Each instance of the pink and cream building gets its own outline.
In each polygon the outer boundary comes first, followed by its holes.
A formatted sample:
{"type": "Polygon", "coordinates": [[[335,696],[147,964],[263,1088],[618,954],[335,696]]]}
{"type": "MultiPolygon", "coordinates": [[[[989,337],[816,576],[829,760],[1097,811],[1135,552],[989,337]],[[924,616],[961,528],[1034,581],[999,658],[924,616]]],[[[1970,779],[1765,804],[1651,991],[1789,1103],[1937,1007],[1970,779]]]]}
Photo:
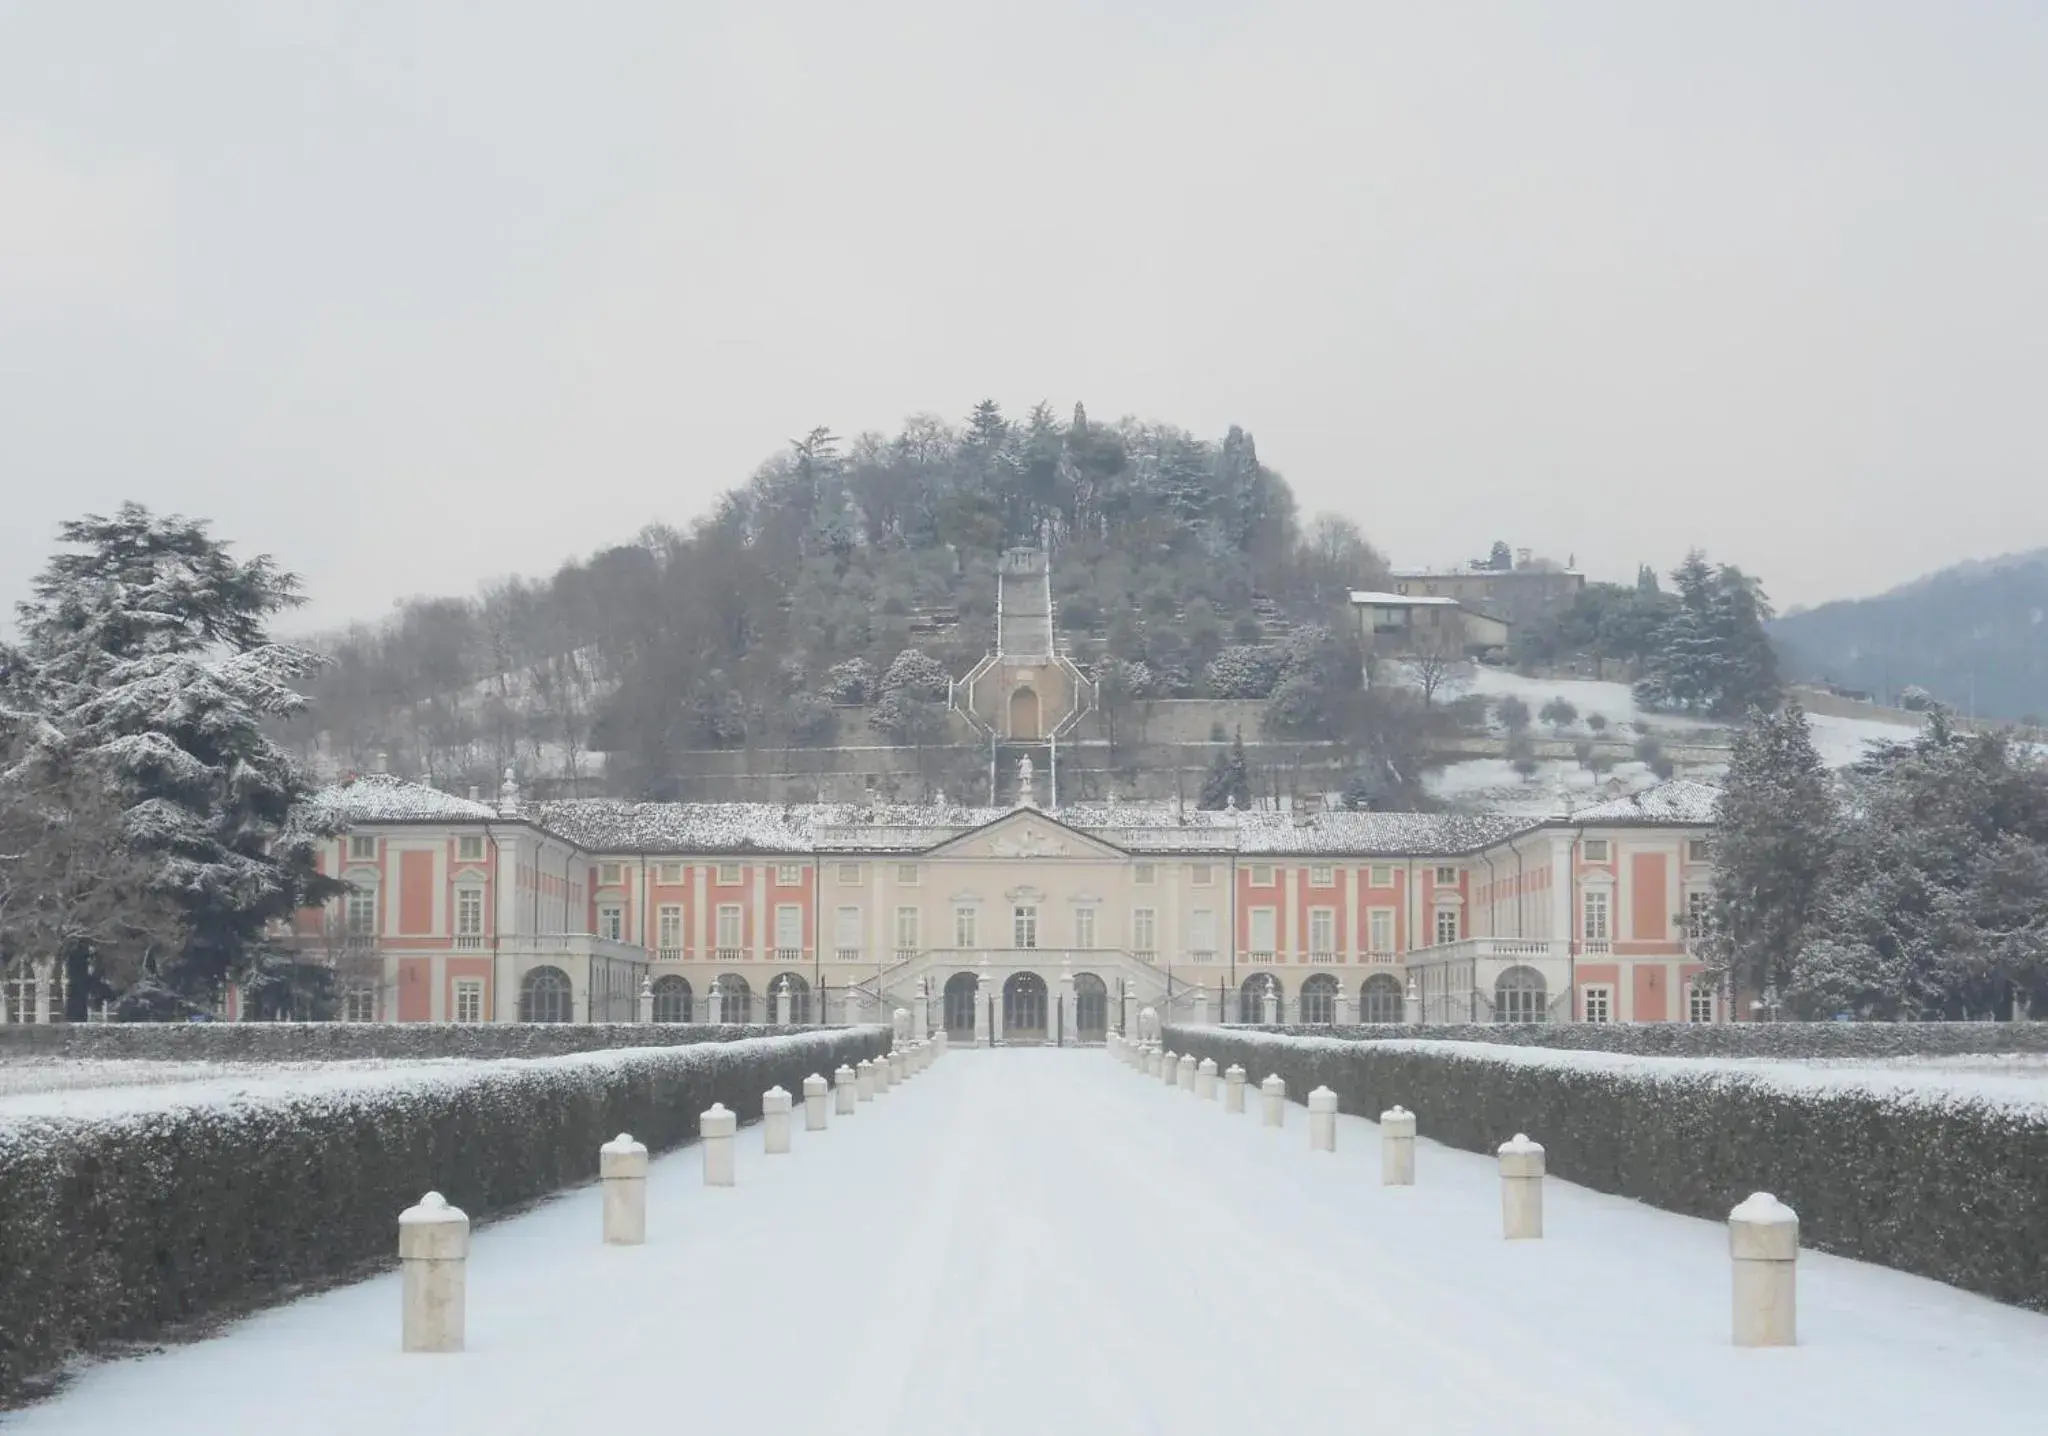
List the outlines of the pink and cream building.
{"type": "Polygon", "coordinates": [[[349,1018],[382,1021],[711,1021],[841,1021],[905,1008],[965,1039],[1096,1041],[1132,1004],[1155,1006],[1181,1020],[1261,1020],[1270,1009],[1288,1022],[1699,1021],[1721,1017],[1688,944],[1689,917],[1706,899],[1714,789],[1682,781],[1551,817],[1408,813],[1184,811],[1158,804],[983,807],[629,803],[597,799],[522,805],[514,786],[494,805],[373,774],[323,789],[314,808],[347,826],[322,846],[322,867],[352,885],[330,911],[300,916],[301,946],[329,953],[340,971],[349,1018]]]}

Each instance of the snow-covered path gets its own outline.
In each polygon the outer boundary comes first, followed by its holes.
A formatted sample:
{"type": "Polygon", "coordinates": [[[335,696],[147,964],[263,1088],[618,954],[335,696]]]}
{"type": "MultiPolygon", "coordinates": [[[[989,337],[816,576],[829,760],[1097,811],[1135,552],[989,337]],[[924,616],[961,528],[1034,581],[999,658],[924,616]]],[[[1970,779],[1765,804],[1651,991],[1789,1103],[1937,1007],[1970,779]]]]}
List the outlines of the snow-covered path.
{"type": "Polygon", "coordinates": [[[1420,1142],[1418,1187],[1381,1188],[1374,1126],[1342,1117],[1336,1156],[1306,1151],[1306,1113],[1292,1105],[1281,1133],[1134,1074],[1099,1051],[961,1051],[822,1134],[796,1133],[796,1154],[777,1163],[762,1156],[758,1127],[741,1131],[739,1188],[705,1190],[693,1148],[655,1162],[647,1247],[601,1247],[594,1186],[477,1233],[469,1273],[469,1352],[448,1358],[399,1355],[394,1274],[256,1316],[217,1339],[91,1370],[56,1399],[3,1420],[9,1432],[233,1436],[278,1430],[394,1436],[692,1430],[878,1436],[902,1433],[1150,1433],[1300,1436],[1379,1429],[1423,1433],[1900,1433],[1952,1428],[1983,1436],[2041,1430],[2037,1378],[2048,1366],[2048,1320],[1895,1273],[1810,1254],[1801,1258],[1801,1348],[1743,1352],[1728,1347],[1725,1230],[1551,1181],[1544,1242],[1503,1244],[1493,1163],[1420,1142]]]}

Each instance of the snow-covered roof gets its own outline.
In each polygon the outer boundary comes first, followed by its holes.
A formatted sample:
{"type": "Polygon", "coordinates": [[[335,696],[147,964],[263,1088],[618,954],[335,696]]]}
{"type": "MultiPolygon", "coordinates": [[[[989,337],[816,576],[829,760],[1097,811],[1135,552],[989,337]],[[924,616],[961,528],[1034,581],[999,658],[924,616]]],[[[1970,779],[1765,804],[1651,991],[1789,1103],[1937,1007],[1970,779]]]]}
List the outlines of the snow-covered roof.
{"type": "Polygon", "coordinates": [[[537,825],[589,851],[617,853],[640,852],[713,853],[804,853],[813,850],[814,809],[810,806],[751,803],[691,803],[631,802],[607,799],[574,799],[539,804],[529,815],[537,825]]]}
{"type": "Polygon", "coordinates": [[[1270,854],[1339,854],[1376,857],[1449,856],[1473,852],[1541,826],[1541,820],[1497,814],[1326,811],[1309,816],[1265,812],[1244,815],[1239,832],[1239,852],[1270,854]]]}
{"type": "Polygon", "coordinates": [[[1410,607],[1441,606],[1458,607],[1459,599],[1442,596],[1420,596],[1378,591],[1355,591],[1350,592],[1350,603],[1355,606],[1410,607]]]}
{"type": "Polygon", "coordinates": [[[374,823],[489,819],[498,816],[491,806],[444,792],[432,786],[388,774],[370,773],[347,778],[318,790],[307,799],[306,806],[315,815],[332,818],[346,825],[374,823]]]}
{"type": "Polygon", "coordinates": [[[1594,824],[1709,824],[1714,822],[1721,789],[1689,779],[1673,779],[1628,796],[1573,811],[1569,820],[1575,825],[1594,824]]]}

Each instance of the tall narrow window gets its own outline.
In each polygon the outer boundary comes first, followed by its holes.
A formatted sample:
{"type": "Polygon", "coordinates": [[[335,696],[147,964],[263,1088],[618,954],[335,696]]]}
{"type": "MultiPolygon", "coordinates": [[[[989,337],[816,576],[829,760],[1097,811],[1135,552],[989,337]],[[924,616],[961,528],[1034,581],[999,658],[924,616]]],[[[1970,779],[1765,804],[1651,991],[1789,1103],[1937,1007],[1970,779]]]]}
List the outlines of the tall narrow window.
{"type": "Polygon", "coordinates": [[[896,909],[895,934],[895,947],[899,953],[908,953],[917,951],[919,947],[919,911],[916,907],[904,906],[896,909]]]}
{"type": "Polygon", "coordinates": [[[1454,943],[1459,940],[1459,912],[1455,907],[1445,906],[1437,909],[1435,913],[1435,942],[1440,945],[1454,943]]]}
{"type": "Polygon", "coordinates": [[[1276,911],[1270,907],[1251,908],[1249,916],[1249,947],[1254,954],[1271,954],[1276,946],[1276,911]]]}
{"type": "Polygon", "coordinates": [[[611,941],[620,941],[623,934],[623,908],[615,904],[605,904],[598,909],[598,936],[611,941]]]}
{"type": "Polygon", "coordinates": [[[357,938],[367,938],[375,935],[377,930],[377,894],[375,888],[364,888],[351,891],[347,897],[345,923],[348,935],[357,938]]]}
{"type": "Polygon", "coordinates": [[[1313,908],[1309,914],[1309,949],[1312,954],[1333,954],[1336,949],[1336,926],[1334,910],[1329,908],[1313,908]]]}
{"type": "Polygon", "coordinates": [[[775,945],[778,959],[782,961],[793,960],[789,955],[800,953],[803,945],[803,908],[796,904],[779,904],[775,910],[775,945]]]}
{"type": "Polygon", "coordinates": [[[1197,962],[1213,956],[1217,948],[1215,913],[1213,909],[1195,909],[1190,916],[1188,945],[1197,962]]]}
{"type": "Polygon", "coordinates": [[[1368,947],[1372,953],[1378,955],[1391,954],[1394,950],[1394,910],[1387,908],[1373,908],[1368,911],[1368,947]]]}
{"type": "Polygon", "coordinates": [[[1705,938],[1711,911],[1712,893],[1693,889],[1686,894],[1685,935],[1688,939],[1696,941],[1705,938]]]}
{"type": "Polygon", "coordinates": [[[962,950],[970,950],[978,947],[978,909],[967,904],[955,907],[955,948],[962,950]]]}
{"type": "Polygon", "coordinates": [[[742,945],[742,908],[735,904],[726,904],[719,907],[716,914],[716,946],[722,950],[735,951],[742,945]]]}
{"type": "Polygon", "coordinates": [[[1020,949],[1035,949],[1038,945],[1038,911],[1034,905],[1016,905],[1013,910],[1013,947],[1020,949]]]}
{"type": "Polygon", "coordinates": [[[1583,938],[1589,942],[1605,942],[1609,940],[1611,931],[1610,914],[1610,894],[1604,890],[1594,889],[1586,891],[1582,896],[1583,914],[1583,938]]]}
{"type": "Polygon", "coordinates": [[[455,932],[458,937],[480,937],[483,931],[483,890],[475,887],[463,887],[456,890],[455,932]]]}
{"type": "Polygon", "coordinates": [[[658,914],[658,929],[657,946],[664,954],[679,954],[682,944],[682,907],[674,905],[661,907],[658,914]]]}
{"type": "Polygon", "coordinates": [[[1135,952],[1150,953],[1157,951],[1156,926],[1156,909],[1147,907],[1134,909],[1132,913],[1132,945],[1135,952]]]}
{"type": "Polygon", "coordinates": [[[1612,989],[1606,986],[1587,986],[1583,991],[1584,1021],[1591,1023],[1608,1023],[1612,1021],[1612,989]]]}
{"type": "Polygon", "coordinates": [[[482,1021],[483,993],[483,983],[481,979],[458,979],[453,986],[454,1008],[454,1022],[472,1024],[482,1021]]]}
{"type": "Polygon", "coordinates": [[[1096,948],[1096,912],[1094,908],[1084,906],[1076,909],[1074,915],[1074,944],[1077,949],[1090,950],[1096,948]]]}
{"type": "Polygon", "coordinates": [[[862,945],[862,910],[855,906],[840,906],[835,912],[835,946],[842,961],[857,958],[862,945]]]}

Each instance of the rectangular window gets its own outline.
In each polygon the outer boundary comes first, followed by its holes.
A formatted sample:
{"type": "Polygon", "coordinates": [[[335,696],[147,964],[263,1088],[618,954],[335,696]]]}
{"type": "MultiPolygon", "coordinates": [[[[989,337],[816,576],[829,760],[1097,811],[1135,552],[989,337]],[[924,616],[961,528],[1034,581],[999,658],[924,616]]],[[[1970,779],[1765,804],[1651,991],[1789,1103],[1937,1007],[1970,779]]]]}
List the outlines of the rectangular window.
{"type": "Polygon", "coordinates": [[[1711,860],[1711,844],[1709,839],[1695,838],[1686,841],[1687,862],[1704,863],[1711,860]]]}
{"type": "Polygon", "coordinates": [[[1383,888],[1393,886],[1393,871],[1390,865],[1374,865],[1369,868],[1368,883],[1370,887],[1383,888]]]}
{"type": "Polygon", "coordinates": [[[1373,908],[1368,911],[1368,949],[1375,954],[1390,954],[1395,950],[1394,935],[1394,910],[1387,908],[1373,908]]]}
{"type": "Polygon", "coordinates": [[[1271,954],[1276,946],[1276,911],[1269,907],[1251,908],[1249,915],[1249,947],[1255,953],[1271,954]]]}
{"type": "Polygon", "coordinates": [[[803,945],[803,908],[796,904],[780,904],[776,906],[774,918],[775,923],[774,944],[779,953],[786,954],[800,951],[803,945]]]}
{"type": "Polygon", "coordinates": [[[1328,908],[1313,908],[1309,914],[1309,951],[1316,954],[1330,954],[1336,951],[1336,931],[1335,910],[1328,908]]]}
{"type": "Polygon", "coordinates": [[[1435,942],[1439,945],[1454,943],[1459,940],[1459,910],[1449,906],[1436,909],[1434,922],[1435,942]]]}
{"type": "Polygon", "coordinates": [[[858,863],[839,863],[837,867],[837,880],[843,885],[851,885],[860,883],[863,879],[862,865],[858,863]]]}
{"type": "Polygon", "coordinates": [[[1610,1023],[1612,1019],[1611,990],[1608,986],[1587,986],[1583,991],[1584,1021],[1591,1023],[1610,1023]]]}
{"type": "Polygon", "coordinates": [[[1585,861],[1592,863],[1607,863],[1610,859],[1610,849],[1609,840],[1602,838],[1586,838],[1583,843],[1583,853],[1585,861]]]}
{"type": "Polygon", "coordinates": [[[483,892],[481,888],[463,887],[456,890],[455,934],[459,936],[476,937],[483,933],[483,892]]]}
{"type": "Polygon", "coordinates": [[[1191,864],[1190,873],[1191,886],[1209,888],[1213,883],[1213,870],[1212,865],[1205,863],[1191,864]]]}
{"type": "Polygon", "coordinates": [[[377,992],[372,988],[353,988],[343,994],[343,1022],[376,1022],[377,992]]]}
{"type": "Polygon", "coordinates": [[[1134,909],[1132,915],[1132,945],[1134,950],[1140,952],[1153,952],[1157,951],[1156,920],[1156,910],[1148,907],[1134,909]]]}
{"type": "Polygon", "coordinates": [[[460,835],[458,839],[458,860],[470,862],[481,861],[484,856],[484,838],[480,835],[460,835]]]}
{"type": "Polygon", "coordinates": [[[611,941],[620,941],[623,935],[623,908],[615,904],[608,904],[600,907],[598,914],[598,936],[611,941]]]}
{"type": "Polygon", "coordinates": [[[1018,905],[1013,910],[1013,946],[1018,949],[1035,949],[1038,945],[1038,914],[1036,906],[1018,905]]]}
{"type": "Polygon", "coordinates": [[[353,860],[374,860],[376,853],[376,840],[374,836],[350,835],[348,842],[348,857],[353,860]]]}
{"type": "Polygon", "coordinates": [[[679,953],[683,945],[682,932],[683,909],[677,905],[669,905],[659,908],[657,918],[657,946],[660,951],[671,953],[679,953]]]}
{"type": "Polygon", "coordinates": [[[905,953],[917,951],[919,947],[919,910],[914,906],[897,907],[895,922],[895,949],[905,953]]]}
{"type": "Polygon", "coordinates": [[[1189,947],[1196,954],[1213,954],[1217,948],[1215,913],[1213,909],[1195,909],[1190,916],[1189,947]]]}
{"type": "Polygon", "coordinates": [[[377,894],[375,888],[365,888],[351,891],[346,900],[345,929],[350,936],[359,937],[373,936],[377,933],[378,919],[377,894]]]}
{"type": "Polygon", "coordinates": [[[739,864],[727,863],[721,863],[716,866],[715,880],[717,884],[724,886],[738,885],[741,881],[741,868],[739,864]]]}
{"type": "Polygon", "coordinates": [[[1456,886],[1459,875],[1456,867],[1440,866],[1435,869],[1435,885],[1440,886],[1456,886]]]}
{"type": "Polygon", "coordinates": [[[835,912],[835,947],[842,952],[858,952],[862,945],[862,910],[854,906],[840,906],[835,912]]]}
{"type": "Polygon", "coordinates": [[[972,906],[962,905],[955,908],[955,948],[961,950],[970,950],[978,947],[978,909],[972,906]]]}
{"type": "Polygon", "coordinates": [[[1686,892],[1685,925],[1685,936],[1690,940],[1696,941],[1705,937],[1710,919],[1712,904],[1712,893],[1704,891],[1693,890],[1686,892]]]}
{"type": "Polygon", "coordinates": [[[897,864],[896,869],[896,880],[899,885],[914,886],[918,884],[919,878],[919,867],[915,864],[897,864]]]}
{"type": "Polygon", "coordinates": [[[483,983],[481,979],[458,979],[453,983],[454,1021],[458,1023],[478,1023],[482,1021],[483,1011],[483,983]]]}
{"type": "Polygon", "coordinates": [[[1096,912],[1094,908],[1085,906],[1075,909],[1074,919],[1075,945],[1077,949],[1092,950],[1096,945],[1096,912]]]}
{"type": "Polygon", "coordinates": [[[1311,865],[1309,869],[1309,886],[1314,887],[1329,887],[1334,886],[1334,868],[1329,865],[1311,865]]]}
{"type": "Polygon", "coordinates": [[[1271,886],[1274,882],[1274,870],[1271,865],[1261,864],[1253,864],[1250,871],[1250,883],[1255,886],[1271,886]]]}
{"type": "Polygon", "coordinates": [[[1134,865],[1134,882],[1138,885],[1153,885],[1156,880],[1156,865],[1149,862],[1142,862],[1134,865]]]}
{"type": "Polygon", "coordinates": [[[656,872],[657,882],[663,885],[673,886],[680,885],[683,879],[683,863],[662,863],[657,865],[656,872]]]}
{"type": "Polygon", "coordinates": [[[800,864],[778,864],[776,870],[776,881],[779,886],[800,886],[802,881],[802,868],[800,864]]]}
{"type": "Polygon", "coordinates": [[[623,869],[622,864],[614,862],[600,863],[599,872],[599,885],[605,887],[615,887],[623,884],[623,869]]]}
{"type": "Polygon", "coordinates": [[[1589,942],[1605,942],[1609,940],[1611,931],[1610,914],[1610,894],[1603,890],[1589,890],[1582,895],[1583,920],[1583,939],[1589,942]]]}
{"type": "Polygon", "coordinates": [[[1696,978],[1689,991],[1688,1002],[1688,1021],[1695,1023],[1712,1023],[1715,1019],[1715,994],[1709,978],[1696,978]]]}
{"type": "Polygon", "coordinates": [[[718,907],[716,914],[716,929],[715,946],[723,950],[738,950],[742,944],[742,908],[735,904],[725,904],[718,907]]]}

